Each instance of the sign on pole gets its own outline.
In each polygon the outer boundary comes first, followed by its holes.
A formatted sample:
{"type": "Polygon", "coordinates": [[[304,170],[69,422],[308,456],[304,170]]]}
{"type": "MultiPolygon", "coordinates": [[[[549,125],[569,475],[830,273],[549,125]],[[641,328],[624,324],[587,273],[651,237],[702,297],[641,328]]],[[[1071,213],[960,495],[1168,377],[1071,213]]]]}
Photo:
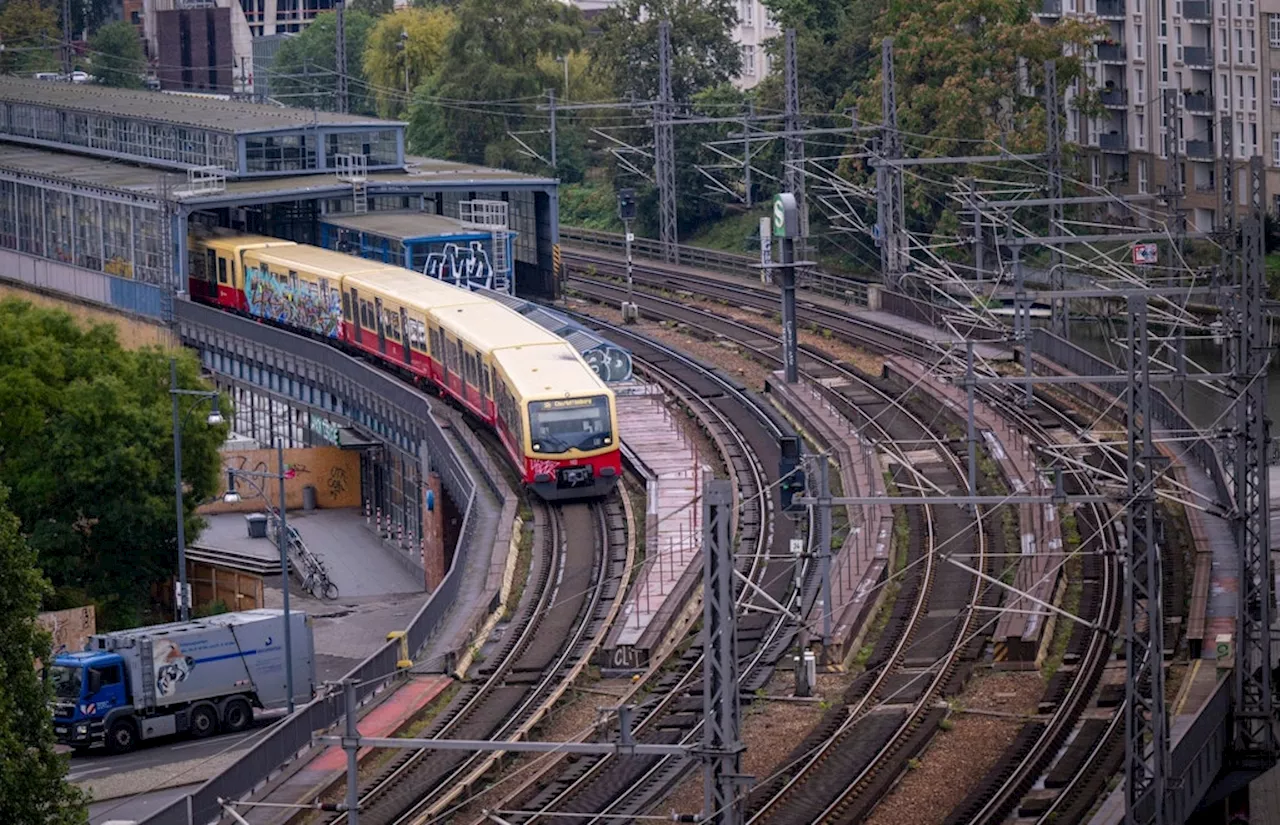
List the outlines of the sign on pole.
{"type": "Polygon", "coordinates": [[[1158,245],[1154,243],[1134,243],[1132,254],[1134,265],[1139,265],[1144,266],[1155,265],[1158,261],[1158,245]]]}
{"type": "Polygon", "coordinates": [[[799,219],[797,203],[794,195],[790,193],[781,193],[774,196],[772,211],[773,236],[795,239],[799,237],[799,219]]]}

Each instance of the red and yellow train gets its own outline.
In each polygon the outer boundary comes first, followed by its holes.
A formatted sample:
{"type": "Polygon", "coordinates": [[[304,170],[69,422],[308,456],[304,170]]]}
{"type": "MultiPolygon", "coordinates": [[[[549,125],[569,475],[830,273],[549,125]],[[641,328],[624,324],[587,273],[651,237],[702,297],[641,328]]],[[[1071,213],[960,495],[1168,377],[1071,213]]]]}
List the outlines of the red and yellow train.
{"type": "Polygon", "coordinates": [[[192,298],[331,340],[337,345],[372,357],[451,397],[494,430],[525,483],[544,499],[563,499],[607,494],[622,473],[614,395],[569,343],[481,293],[455,287],[399,267],[319,248],[262,236],[214,235],[190,241],[190,293],[192,298]]]}

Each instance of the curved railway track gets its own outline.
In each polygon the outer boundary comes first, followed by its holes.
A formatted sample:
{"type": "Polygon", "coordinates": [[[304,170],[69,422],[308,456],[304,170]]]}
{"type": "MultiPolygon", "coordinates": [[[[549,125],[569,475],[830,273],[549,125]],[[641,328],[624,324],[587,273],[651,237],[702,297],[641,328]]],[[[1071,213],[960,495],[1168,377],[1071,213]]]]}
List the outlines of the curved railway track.
{"type": "MultiPolygon", "coordinates": [[[[992,772],[996,777],[983,796],[958,807],[949,822],[999,822],[1013,812],[1037,778],[1049,768],[1088,707],[1111,651],[1111,632],[1118,620],[1118,572],[1112,562],[1098,562],[1082,597],[1081,612],[1098,626],[1094,629],[1076,628],[1068,645],[1076,664],[1049,686],[1053,704],[1048,720],[1027,726],[1010,752],[1013,757],[992,772]]],[[[763,363],[778,363],[776,339],[759,340],[768,331],[707,313],[666,298],[642,294],[647,316],[686,322],[737,342],[763,363]]],[[[1103,720],[1105,728],[1082,753],[1080,770],[1059,779],[1060,792],[1035,813],[1036,822],[1061,821],[1064,811],[1078,807],[1083,788],[1097,785],[1095,761],[1115,748],[1118,713],[1103,720]],[[1095,774],[1092,785],[1085,780],[1095,774]]],[[[878,753],[835,800],[820,811],[806,798],[806,813],[783,809],[773,821],[766,816],[786,796],[783,790],[771,789],[772,796],[754,814],[752,822],[855,821],[871,809],[852,803],[888,748],[878,753]]],[[[737,306],[753,306],[763,311],[776,305],[776,292],[707,281],[652,268],[652,282],[666,290],[672,286],[721,301],[732,295],[737,306]]],[[[811,322],[816,316],[840,337],[856,344],[885,350],[884,341],[897,341],[903,336],[877,328],[875,335],[865,335],[866,325],[826,307],[799,302],[811,322]]],[[[1111,522],[1110,513],[1095,503],[1079,515],[1097,531],[1096,559],[1106,559],[1115,542],[1111,530],[1098,528],[1111,522]]],[[[861,702],[850,705],[846,719],[823,743],[810,749],[809,763],[820,763],[833,748],[849,718],[857,718],[865,705],[861,702]]],[[[622,290],[600,282],[576,280],[573,286],[588,298],[609,303],[621,297],[622,290]]],[[[813,349],[802,348],[802,367],[815,361],[830,369],[832,362],[813,349]]],[[[1028,417],[1014,409],[1012,413],[1045,439],[1049,436],[1028,417]]],[[[886,679],[876,679],[867,692],[868,698],[883,688],[886,679]]],[[[899,656],[908,640],[904,639],[887,658],[899,656]]],[[[994,397],[989,400],[1008,409],[1004,398],[994,397]]],[[[909,639],[916,626],[910,620],[905,627],[909,639]]],[[[861,760],[844,749],[844,761],[861,760]]],[[[924,346],[916,342],[906,349],[915,352],[924,346]]],[[[1053,409],[1042,399],[1037,400],[1048,409],[1053,409]]],[[[1065,418],[1059,410],[1050,414],[1065,418]]]]}
{"type": "MultiPolygon", "coordinates": [[[[529,729],[582,669],[612,616],[628,569],[622,506],[615,496],[600,504],[536,505],[543,511],[524,604],[488,655],[493,664],[480,668],[481,684],[463,686],[422,736],[426,738],[514,739],[529,729]]],[[[399,752],[370,782],[361,785],[361,825],[402,825],[428,816],[479,779],[498,755],[423,750],[399,752]]],[[[345,813],[328,821],[346,822],[345,813]]]]}
{"type": "MultiPolygon", "coordinates": [[[[738,519],[736,527],[739,569],[779,602],[792,604],[804,594],[791,592],[795,562],[776,549],[790,543],[790,524],[770,517],[778,505],[770,483],[777,460],[777,440],[784,428],[763,402],[731,379],[674,350],[624,328],[601,324],[614,339],[629,345],[639,366],[695,413],[728,462],[736,484],[738,519]]],[[[672,758],[607,757],[598,759],[558,760],[530,777],[495,806],[503,811],[503,818],[514,823],[612,821],[641,813],[672,790],[690,766],[690,761],[672,758]],[[557,817],[557,813],[577,814],[572,817],[557,817]]],[[[624,702],[638,701],[633,732],[639,741],[696,743],[700,730],[701,649],[696,642],[667,662],[655,664],[624,702]]],[[[763,603],[757,595],[743,589],[735,598],[744,611],[739,623],[740,689],[746,694],[767,683],[776,664],[791,644],[796,629],[790,623],[764,612],[745,612],[746,605],[763,603]]],[[[817,588],[812,576],[802,570],[803,592],[817,588]]]]}

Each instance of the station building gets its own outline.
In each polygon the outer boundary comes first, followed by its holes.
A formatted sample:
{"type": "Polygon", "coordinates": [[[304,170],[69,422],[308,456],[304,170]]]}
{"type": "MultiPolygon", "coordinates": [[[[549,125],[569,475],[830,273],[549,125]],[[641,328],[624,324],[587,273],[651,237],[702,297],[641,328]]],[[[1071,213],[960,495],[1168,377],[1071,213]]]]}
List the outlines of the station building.
{"type": "Polygon", "coordinates": [[[361,244],[352,254],[371,254],[370,243],[385,243],[411,262],[461,238],[502,266],[511,292],[535,296],[554,295],[559,257],[556,183],[553,179],[405,154],[405,123],[212,98],[0,77],[0,278],[164,321],[171,319],[173,295],[187,288],[189,235],[205,227],[260,233],[316,245],[361,244]]]}

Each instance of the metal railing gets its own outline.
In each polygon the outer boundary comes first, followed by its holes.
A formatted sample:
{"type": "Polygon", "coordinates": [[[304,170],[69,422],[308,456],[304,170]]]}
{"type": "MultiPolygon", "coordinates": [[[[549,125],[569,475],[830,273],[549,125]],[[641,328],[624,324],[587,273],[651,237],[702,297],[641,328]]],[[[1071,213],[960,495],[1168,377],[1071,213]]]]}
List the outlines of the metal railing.
{"type": "MultiPolygon", "coordinates": [[[[427,398],[416,390],[321,343],[185,301],[174,302],[182,340],[205,347],[225,347],[243,356],[257,350],[273,367],[297,376],[299,381],[328,387],[334,395],[369,393],[378,400],[351,399],[352,406],[377,405],[374,411],[399,426],[379,428],[391,437],[404,438],[404,429],[421,436],[422,443],[451,498],[462,506],[465,514],[452,564],[439,587],[407,625],[404,639],[412,656],[422,648],[457,597],[464,569],[472,552],[492,552],[492,548],[474,546],[477,534],[475,507],[477,484],[485,483],[506,502],[502,513],[514,515],[515,503],[492,464],[485,460],[476,462],[485,474],[478,480],[458,461],[449,438],[430,414],[427,398]]],[[[311,747],[313,735],[334,725],[344,716],[341,695],[322,695],[275,724],[260,740],[225,769],[192,792],[142,820],[145,825],[194,825],[218,821],[223,813],[218,799],[241,799],[256,790],[283,765],[311,747]]],[[[402,656],[399,639],[388,640],[344,677],[357,681],[357,697],[362,703],[401,675],[398,663],[402,656]]],[[[462,434],[465,428],[452,428],[469,454],[483,452],[462,434]]],[[[496,536],[495,544],[510,544],[510,524],[496,536]]]]}
{"type": "MultiPolygon", "coordinates": [[[[730,274],[758,278],[760,259],[749,255],[717,251],[689,245],[677,245],[681,265],[730,274]]],[[[849,276],[834,275],[812,266],[797,270],[797,286],[858,306],[867,306],[867,281],[861,281],[849,276]]],[[[622,234],[560,225],[560,242],[566,245],[618,251],[625,250],[625,239],[622,234]]],[[[662,247],[658,241],[636,237],[632,242],[633,256],[663,261],[662,247]]]]}

